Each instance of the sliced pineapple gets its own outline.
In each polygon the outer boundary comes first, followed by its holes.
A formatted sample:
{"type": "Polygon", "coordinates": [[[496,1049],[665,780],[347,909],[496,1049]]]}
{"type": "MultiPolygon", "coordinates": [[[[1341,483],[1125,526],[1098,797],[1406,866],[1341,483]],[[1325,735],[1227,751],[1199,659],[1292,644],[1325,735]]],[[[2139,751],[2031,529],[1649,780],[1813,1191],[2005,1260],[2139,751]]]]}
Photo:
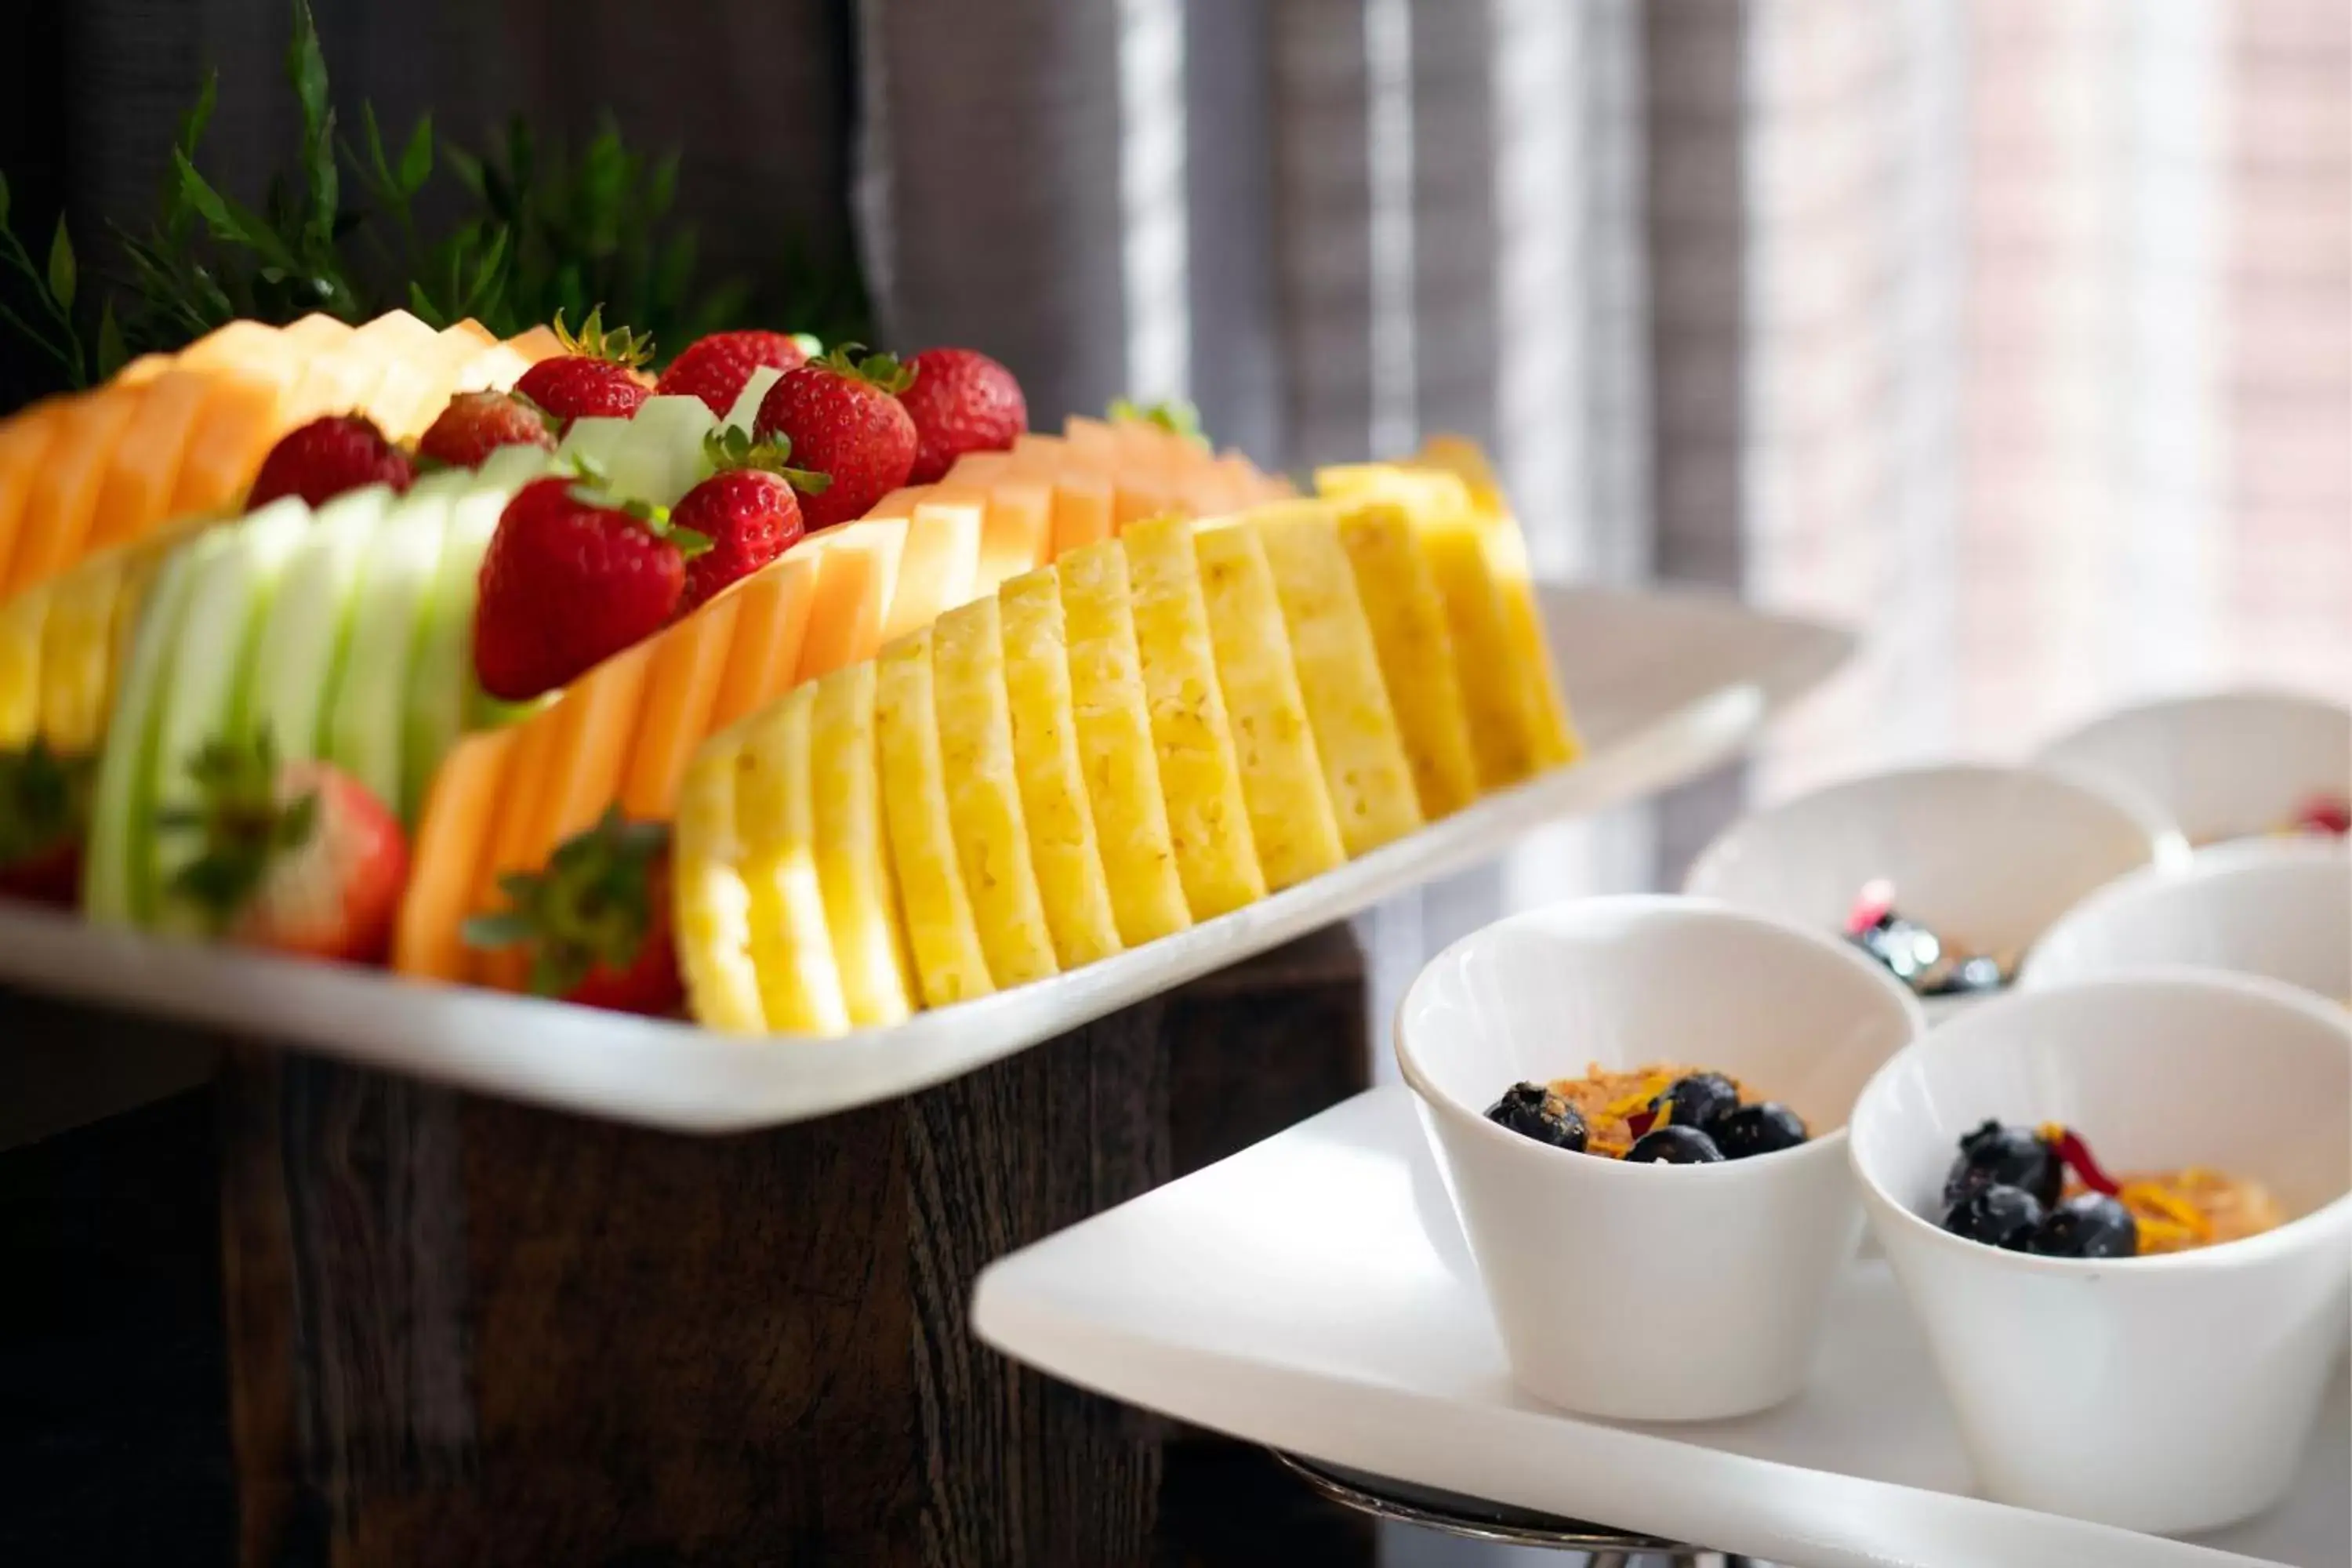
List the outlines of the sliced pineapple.
{"type": "Polygon", "coordinates": [[[41,730],[52,752],[77,755],[94,750],[102,737],[112,679],[116,602],[122,593],[126,558],[123,552],[108,550],[52,581],[40,662],[41,730]]]}
{"type": "Polygon", "coordinates": [[[909,946],[924,1004],[933,1007],[987,994],[994,988],[958,865],[938,734],[930,628],[885,646],[878,658],[877,722],[883,804],[909,946]]]}
{"type": "Polygon", "coordinates": [[[812,726],[816,688],[805,683],[744,726],[736,757],[735,804],[743,881],[749,892],[752,964],[758,974],[763,1015],[770,1029],[825,1036],[847,1032],[850,1019],[832,948],[816,859],[816,828],[812,769],[812,726]]]}
{"type": "Polygon", "coordinates": [[[1000,990],[1052,975],[1059,967],[1033,867],[1013,752],[998,602],[984,596],[941,616],[933,629],[933,666],[940,752],[958,860],[993,983],[1000,990]]]}
{"type": "Polygon", "coordinates": [[[51,601],[50,584],[45,583],[0,602],[0,750],[16,750],[28,745],[41,734],[44,644],[51,601]]]}
{"type": "Polygon", "coordinates": [[[1265,897],[1267,886],[1252,839],[1234,746],[1219,683],[1189,521],[1154,517],[1129,526],[1119,540],[1128,555],[1136,638],[1177,868],[1192,918],[1204,921],[1265,897]]]}
{"type": "Polygon", "coordinates": [[[757,1034],[767,1028],[760,979],[751,959],[751,896],[739,868],[743,854],[738,833],[735,795],[738,734],[729,733],[704,746],[690,764],[681,788],[674,828],[671,877],[676,941],[691,1010],[703,1024],[730,1032],[757,1034]]]}
{"type": "Polygon", "coordinates": [[[1429,557],[1401,508],[1386,502],[1362,502],[1345,509],[1339,528],[1379,656],[1381,675],[1412,773],[1423,816],[1433,821],[1474,802],[1478,793],[1477,767],[1444,601],[1429,557]]]}
{"type": "Polygon", "coordinates": [[[1272,571],[1256,531],[1244,527],[1212,527],[1197,534],[1196,549],[1218,677],[1227,710],[1254,841],[1268,889],[1279,889],[1343,863],[1346,853],[1315,743],[1272,571]]]}
{"type": "Polygon", "coordinates": [[[812,785],[815,806],[817,872],[834,956],[851,1024],[859,1028],[903,1022],[913,1009],[904,932],[899,921],[882,810],[876,733],[877,668],[867,659],[817,680],[812,724],[812,785]]]}
{"type": "Polygon", "coordinates": [[[1365,464],[1319,469],[1315,476],[1319,493],[1339,500],[1386,500],[1403,507],[1429,557],[1445,609],[1482,791],[1503,787],[1529,776],[1538,766],[1539,735],[1530,679],[1513,643],[1510,624],[1469,489],[1451,471],[1388,464],[1365,464]]]}
{"type": "Polygon", "coordinates": [[[1063,555],[1054,567],[1065,614],[1075,740],[1118,934],[1124,945],[1133,946],[1188,927],[1192,921],[1177,866],[1157,757],[1131,607],[1127,554],[1117,541],[1102,540],[1063,555]]]}
{"type": "Polygon", "coordinates": [[[1057,959],[1066,969],[1118,952],[1122,944],[1081,764],[1073,702],[1069,649],[1059,580],[1052,570],[1039,570],[1010,578],[999,591],[1005,679],[1015,765],[1034,868],[1057,959]]]}

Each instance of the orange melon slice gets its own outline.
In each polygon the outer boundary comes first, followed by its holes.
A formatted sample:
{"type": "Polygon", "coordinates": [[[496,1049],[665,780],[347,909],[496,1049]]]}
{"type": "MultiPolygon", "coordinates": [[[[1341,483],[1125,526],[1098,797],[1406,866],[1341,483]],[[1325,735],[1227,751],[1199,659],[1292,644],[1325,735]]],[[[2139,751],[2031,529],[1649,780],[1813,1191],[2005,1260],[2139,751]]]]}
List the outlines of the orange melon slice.
{"type": "Polygon", "coordinates": [[[908,541],[908,523],[897,519],[864,519],[826,530],[797,547],[795,552],[819,552],[819,576],[796,675],[799,680],[812,679],[873,655],[880,646],[887,606],[890,604],[908,541]]]}
{"type": "Polygon", "coordinates": [[[667,821],[672,816],[679,789],[694,751],[713,730],[710,719],[729,663],[744,593],[723,595],[651,642],[643,706],[620,790],[622,811],[631,818],[667,821]]]}
{"type": "Polygon", "coordinates": [[[978,490],[986,496],[974,595],[993,593],[1002,583],[1047,563],[1053,556],[1053,489],[1050,482],[1019,465],[1009,453],[966,453],[949,473],[947,485],[978,490]]]}
{"type": "Polygon", "coordinates": [[[221,373],[172,368],[145,384],[137,415],[107,456],[88,532],[87,546],[93,552],[143,537],[172,512],[172,501],[186,447],[221,373]]]}
{"type": "Polygon", "coordinates": [[[231,505],[242,497],[268,449],[285,431],[282,410],[287,395],[303,366],[299,356],[281,342],[273,343],[274,357],[257,356],[243,363],[237,374],[215,379],[187,442],[169,510],[174,512],[199,510],[231,505]]]}
{"type": "Polygon", "coordinates": [[[706,734],[715,734],[790,689],[797,677],[818,588],[824,552],[813,542],[800,544],[699,613],[706,616],[721,603],[734,604],[733,626],[706,725],[706,734]]]}
{"type": "Polygon", "coordinates": [[[437,769],[415,832],[410,877],[397,918],[391,964],[400,973],[460,983],[471,973],[473,955],[463,942],[462,923],[474,909],[482,867],[517,747],[518,731],[511,728],[468,736],[448,753],[437,769]]]}
{"type": "Polygon", "coordinates": [[[145,398],[143,389],[107,387],[68,402],[54,422],[51,438],[26,500],[16,547],[5,580],[6,592],[15,593],[52,577],[82,557],[107,458],[145,398]]]}
{"type": "Polygon", "coordinates": [[[915,501],[907,526],[905,548],[880,637],[885,643],[933,623],[940,615],[974,598],[986,499],[982,491],[940,484],[915,501]]]}
{"type": "Polygon", "coordinates": [[[76,399],[56,399],[37,405],[0,424],[0,582],[6,581],[27,505],[55,434],[76,399]]]}

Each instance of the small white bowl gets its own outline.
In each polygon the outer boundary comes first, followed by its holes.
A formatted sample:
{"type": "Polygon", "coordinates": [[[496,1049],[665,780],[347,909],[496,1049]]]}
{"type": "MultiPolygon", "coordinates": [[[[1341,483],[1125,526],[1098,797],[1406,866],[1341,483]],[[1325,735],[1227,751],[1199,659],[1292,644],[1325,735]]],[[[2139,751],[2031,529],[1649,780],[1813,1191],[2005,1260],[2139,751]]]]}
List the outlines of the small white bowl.
{"type": "Polygon", "coordinates": [[[2039,989],[2160,967],[2213,969],[2264,976],[2308,990],[2339,1004],[2352,1000],[2352,847],[2335,840],[2263,840],[2224,845],[2200,852],[2184,873],[2148,869],[2120,879],[2068,912],[2036,942],[2018,983],[2039,989]]]}
{"type": "Polygon", "coordinates": [[[2194,844],[2279,832],[2315,796],[2352,797],[2352,710],[2319,699],[2279,691],[2242,690],[2162,700],[2123,709],[2073,731],[2044,747],[2036,759],[2040,764],[2142,801],[2177,824],[2194,844]]]}
{"type": "Polygon", "coordinates": [[[1824,1296],[1858,1246],[1863,1222],[1843,1149],[1847,1111],[1872,1072],[1925,1026],[1916,999],[1876,963],[1834,940],[1697,900],[1643,895],[1571,901],[1506,919],[1455,943],[1428,963],[1399,1006],[1395,1047],[1474,1257],[1517,1383],[1535,1396],[1588,1415],[1662,1421],[1725,1418],[1775,1405],[1798,1392],[1809,1375],[1824,1296]],[[1801,1114],[1812,1135],[1806,1144],[1777,1153],[1707,1165],[1635,1164],[1547,1147],[1486,1120],[1483,1110],[1513,1085],[1663,1062],[1721,1070],[1801,1114]]]}
{"type": "Polygon", "coordinates": [[[2352,1322],[2352,1016],[2277,983],[2212,973],[2173,972],[2002,996],[1938,1028],[1879,1071],[1853,1110],[1849,1149],[1874,1230],[1921,1326],[1984,1494],[2000,1501],[2163,1535],[2213,1529],[2264,1510],[2289,1487],[2352,1322]],[[1941,1189],[1961,1135],[1989,1119],[2030,1125],[2056,1121],[2080,1131],[2105,1168],[2117,1172],[2207,1165],[2264,1183],[2294,1218],[2273,1232],[2207,1249],[2127,1260],[2063,1259],[2015,1253],[1958,1237],[1938,1227],[1941,1189]]]}
{"type": "MultiPolygon", "coordinates": [[[[2185,861],[2187,847],[2166,823],[2102,792],[2037,769],[1948,763],[1873,774],[1822,788],[1737,821],[1699,855],[1683,889],[1824,932],[1842,933],[1860,890],[1874,880],[1891,881],[1895,910],[1972,953],[2014,958],[2065,910],[2097,888],[2144,865],[2185,861]]],[[[1932,998],[1931,1020],[1980,997],[1932,998]]]]}

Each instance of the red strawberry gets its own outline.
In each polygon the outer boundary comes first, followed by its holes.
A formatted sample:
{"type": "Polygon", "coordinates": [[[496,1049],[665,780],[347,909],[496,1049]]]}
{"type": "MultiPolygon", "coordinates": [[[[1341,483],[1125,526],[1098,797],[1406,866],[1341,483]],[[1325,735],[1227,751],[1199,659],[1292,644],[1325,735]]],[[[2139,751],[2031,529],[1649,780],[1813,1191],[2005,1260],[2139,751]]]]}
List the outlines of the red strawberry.
{"type": "Polygon", "coordinates": [[[614,806],[593,826],[558,847],[542,873],[508,873],[499,879],[509,905],[501,912],[466,922],[466,942],[479,948],[525,947],[531,960],[530,984],[536,994],[619,1011],[656,1015],[675,1011],[684,996],[672,933],[667,863],[668,830],[662,823],[625,820],[614,806]]]}
{"type": "Polygon", "coordinates": [[[789,442],[755,443],[738,427],[709,436],[704,447],[718,471],[691,489],[671,511],[672,526],[689,530],[710,541],[710,548],[689,561],[679,615],[687,615],[731,584],[772,562],[803,534],[803,520],[795,488],[815,494],[828,488],[826,477],[788,468],[789,442]]]}
{"type": "Polygon", "coordinates": [[[552,448],[556,443],[546,416],[530,403],[512,395],[490,391],[474,391],[457,394],[419,441],[418,457],[454,468],[477,468],[495,449],[513,444],[552,448]]]}
{"type": "Polygon", "coordinates": [[[381,960],[388,946],[410,866],[406,843],[394,813],[359,782],[328,763],[310,760],[280,764],[268,733],[254,742],[209,742],[188,763],[198,804],[158,815],[159,831],[200,834],[200,852],[173,878],[169,891],[202,910],[219,933],[238,943],[310,957],[364,963],[381,960]]]}
{"type": "Polygon", "coordinates": [[[791,335],[762,330],[744,330],[708,335],[693,343],[664,372],[655,389],[657,395],[693,395],[700,397],[717,416],[725,418],[757,369],[769,366],[789,371],[807,362],[808,351],[791,335]]]}
{"type": "Polygon", "coordinates": [[[81,843],[87,830],[89,791],[95,771],[94,758],[58,756],[37,738],[23,750],[0,752],[0,895],[71,909],[77,900],[81,843]]]}
{"type": "Polygon", "coordinates": [[[898,398],[910,379],[893,356],[881,354],[860,358],[862,345],[844,344],[824,357],[787,373],[766,395],[755,422],[755,436],[765,442],[782,437],[800,463],[829,477],[831,485],[802,504],[803,518],[811,532],[860,516],[887,493],[907,483],[919,443],[914,422],[898,398]]]}
{"type": "Polygon", "coordinates": [[[567,353],[541,361],[523,373],[514,389],[562,424],[582,416],[631,417],[650,394],[636,370],[652,356],[652,339],[623,328],[607,331],[602,326],[601,307],[592,310],[576,336],[566,328],[560,310],[552,326],[567,353]]]}
{"type": "Polygon", "coordinates": [[[919,446],[909,481],[918,484],[935,483],[945,477],[958,457],[969,451],[1008,450],[1026,427],[1025,400],[1020,385],[1008,369],[989,356],[970,349],[939,348],[918,353],[908,363],[916,379],[899,396],[918,431],[919,446]]]}
{"type": "Polygon", "coordinates": [[[524,487],[507,506],[480,567],[474,640],[475,671],[492,697],[520,701],[565,684],[610,655],[626,648],[667,623],[678,605],[685,580],[685,553],[708,542],[671,528],[665,511],[638,503],[616,504],[610,496],[569,478],[550,476],[524,487]]]}
{"type": "Polygon", "coordinates": [[[270,450],[248,491],[247,510],[254,510],[282,498],[295,495],[314,508],[344,492],[381,482],[404,493],[416,476],[414,462],[367,417],[357,414],[322,416],[289,433],[270,450]]]}

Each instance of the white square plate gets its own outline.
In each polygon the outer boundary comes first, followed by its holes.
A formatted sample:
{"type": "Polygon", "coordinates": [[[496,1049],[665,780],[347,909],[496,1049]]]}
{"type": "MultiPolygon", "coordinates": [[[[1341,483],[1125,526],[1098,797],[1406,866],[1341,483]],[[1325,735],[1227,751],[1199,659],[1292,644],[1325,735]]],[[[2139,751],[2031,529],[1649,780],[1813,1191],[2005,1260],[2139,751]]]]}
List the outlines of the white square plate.
{"type": "Polygon", "coordinates": [[[1057,1377],[1202,1426],[1370,1474],[1806,1568],[1948,1568],[1958,1563],[2012,1568],[2208,1568],[2249,1562],[2335,1568],[2352,1561],[2352,1417],[2339,1384],[2294,1494],[2265,1517],[2189,1544],[1979,1500],[1934,1373],[1884,1264],[1857,1262],[1832,1304],[1832,1321],[1807,1390],[1789,1405],[1739,1420],[1666,1426],[1591,1421],[1555,1412],[1516,1391],[1408,1089],[1372,1090],[1233,1157],[1000,1260],[981,1276],[971,1318],[982,1341],[1057,1377]]]}

